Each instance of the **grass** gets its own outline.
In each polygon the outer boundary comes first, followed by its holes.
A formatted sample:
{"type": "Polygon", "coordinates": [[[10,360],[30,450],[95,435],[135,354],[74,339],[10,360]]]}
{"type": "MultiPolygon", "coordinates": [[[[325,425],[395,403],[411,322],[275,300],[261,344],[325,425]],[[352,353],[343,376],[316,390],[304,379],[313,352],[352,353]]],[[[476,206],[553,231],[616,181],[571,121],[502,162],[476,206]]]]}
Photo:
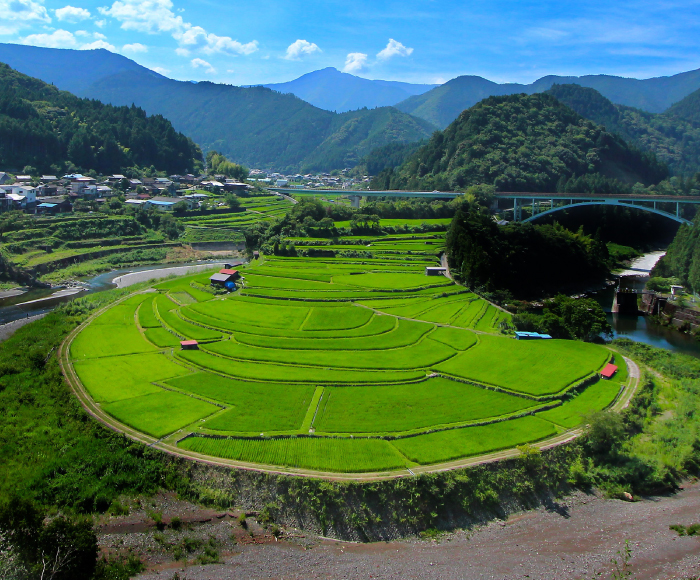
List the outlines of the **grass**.
{"type": "Polygon", "coordinates": [[[561,406],[538,414],[538,417],[545,419],[566,428],[575,428],[584,421],[586,416],[594,412],[605,408],[612,404],[620,391],[620,381],[612,380],[600,380],[587,388],[580,394],[573,399],[564,402],[561,406]]]}
{"type": "MultiPolygon", "coordinates": [[[[237,333],[234,336],[237,342],[248,345],[291,350],[333,351],[338,350],[377,350],[398,348],[412,345],[433,329],[430,325],[409,321],[395,319],[388,317],[374,317],[372,321],[381,320],[391,324],[387,331],[375,334],[368,333],[364,336],[346,338],[342,335],[350,333],[333,333],[337,336],[333,338],[308,338],[309,335],[315,336],[318,332],[306,333],[301,337],[288,338],[237,333]]],[[[372,328],[379,328],[378,324],[372,324],[372,328]]],[[[431,338],[436,333],[431,333],[431,338]]]]}
{"type": "Polygon", "coordinates": [[[157,328],[150,328],[145,330],[144,333],[147,339],[156,346],[160,348],[176,347],[180,347],[180,339],[172,333],[161,327],[157,328]]]}
{"type": "Polygon", "coordinates": [[[101,324],[91,324],[74,339],[71,346],[71,355],[73,359],[78,360],[93,358],[112,357],[121,355],[143,353],[157,351],[156,347],[147,342],[135,326],[132,318],[131,325],[101,324]]]}
{"type": "Polygon", "coordinates": [[[216,340],[221,338],[222,334],[216,331],[198,326],[188,322],[179,317],[175,311],[178,307],[170,299],[163,295],[159,295],[156,299],[155,303],[158,311],[158,314],[165,324],[179,335],[188,339],[201,340],[216,340]]]}
{"type": "Polygon", "coordinates": [[[112,357],[107,365],[103,359],[91,359],[75,362],[74,367],[82,383],[88,390],[95,401],[102,403],[107,403],[140,396],[161,390],[151,383],[191,373],[185,367],[175,364],[162,354],[143,354],[112,357]]]}
{"type": "Polygon", "coordinates": [[[208,373],[198,373],[169,380],[168,384],[178,389],[230,405],[230,409],[206,422],[204,426],[209,429],[232,432],[259,432],[292,430],[299,428],[309,405],[315,387],[304,385],[299,386],[248,382],[226,378],[208,373]]]}
{"type": "Polygon", "coordinates": [[[234,299],[218,299],[206,304],[195,304],[188,307],[192,311],[205,314],[206,316],[240,324],[249,324],[255,326],[296,330],[300,328],[307,316],[309,311],[308,307],[279,305],[273,304],[263,309],[253,304],[234,299]]]}
{"type": "Polygon", "coordinates": [[[425,378],[425,373],[419,370],[415,371],[367,371],[314,367],[291,367],[287,365],[281,365],[243,361],[236,361],[212,355],[202,351],[180,351],[176,355],[184,360],[213,371],[239,378],[263,381],[297,383],[340,384],[363,384],[398,383],[425,378]]]}
{"type": "Polygon", "coordinates": [[[478,346],[458,355],[452,359],[435,367],[439,372],[536,396],[555,394],[561,391],[571,384],[600,369],[609,357],[609,351],[600,346],[575,341],[555,340],[529,341],[517,341],[511,338],[482,335],[478,346]]]}
{"type": "MultiPolygon", "coordinates": [[[[455,351],[443,344],[428,340],[406,347],[388,350],[368,351],[364,350],[352,351],[321,351],[293,350],[252,347],[228,340],[209,344],[201,348],[216,354],[241,360],[333,368],[393,370],[428,368],[448,359],[455,355],[455,351]]],[[[297,372],[293,367],[289,373],[297,372]]]]}
{"type": "Polygon", "coordinates": [[[356,275],[342,275],[333,277],[333,282],[335,283],[371,289],[380,289],[389,290],[400,289],[404,290],[429,286],[451,286],[455,284],[446,278],[442,277],[430,278],[423,274],[387,273],[368,273],[356,275]]]}
{"type": "Polygon", "coordinates": [[[411,461],[422,464],[444,462],[514,447],[520,444],[537,441],[556,434],[556,430],[552,423],[532,416],[520,418],[488,425],[455,429],[400,439],[391,443],[411,461]]]}
{"type": "Polygon", "coordinates": [[[162,323],[156,318],[153,306],[154,300],[146,300],[141,305],[138,312],[139,325],[143,328],[160,328],[162,323]]]}
{"type": "Polygon", "coordinates": [[[313,308],[302,325],[302,329],[306,331],[333,330],[346,330],[360,327],[365,325],[369,322],[373,315],[373,311],[362,308],[350,306],[330,309],[326,308],[313,308]]]}
{"type": "Polygon", "coordinates": [[[407,431],[451,423],[464,423],[516,412],[536,406],[533,401],[441,378],[433,378],[423,382],[405,385],[354,387],[326,387],[322,405],[314,425],[319,432],[354,433],[370,433],[407,431]]]}
{"type": "Polygon", "coordinates": [[[195,452],[245,462],[335,472],[370,472],[401,468],[407,465],[406,459],[387,441],[375,439],[333,439],[310,437],[259,440],[233,439],[220,440],[195,437],[181,441],[180,447],[195,452]]]}
{"type": "Polygon", "coordinates": [[[218,411],[219,407],[186,395],[161,389],[157,392],[119,401],[104,405],[105,411],[124,423],[143,432],[155,437],[162,437],[208,416],[218,411]]]}

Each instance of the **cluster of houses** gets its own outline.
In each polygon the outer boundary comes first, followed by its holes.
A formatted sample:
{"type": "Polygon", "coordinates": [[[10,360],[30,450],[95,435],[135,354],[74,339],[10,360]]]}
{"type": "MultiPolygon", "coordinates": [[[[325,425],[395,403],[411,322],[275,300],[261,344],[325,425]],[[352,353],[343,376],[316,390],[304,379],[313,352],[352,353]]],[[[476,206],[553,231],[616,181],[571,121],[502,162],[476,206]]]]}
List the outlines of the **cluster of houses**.
{"type": "Polygon", "coordinates": [[[160,177],[136,179],[117,174],[99,179],[81,174],[72,174],[59,177],[52,175],[44,175],[37,179],[27,175],[18,175],[14,177],[5,172],[0,172],[0,211],[17,210],[40,214],[45,213],[52,214],[72,211],[73,205],[78,200],[92,201],[99,204],[118,194],[125,195],[127,204],[134,206],[150,206],[162,211],[172,211],[178,202],[185,201],[189,210],[197,207],[209,195],[193,192],[197,189],[204,189],[213,193],[227,192],[244,193],[252,186],[217,175],[212,180],[205,176],[183,175],[172,175],[167,178],[160,177]]]}
{"type": "Polygon", "coordinates": [[[279,173],[268,173],[258,169],[254,169],[250,171],[249,179],[273,187],[290,187],[328,189],[356,189],[369,186],[370,176],[361,176],[351,177],[347,174],[350,170],[345,168],[338,176],[333,176],[329,173],[307,174],[293,174],[287,175],[279,173]]]}

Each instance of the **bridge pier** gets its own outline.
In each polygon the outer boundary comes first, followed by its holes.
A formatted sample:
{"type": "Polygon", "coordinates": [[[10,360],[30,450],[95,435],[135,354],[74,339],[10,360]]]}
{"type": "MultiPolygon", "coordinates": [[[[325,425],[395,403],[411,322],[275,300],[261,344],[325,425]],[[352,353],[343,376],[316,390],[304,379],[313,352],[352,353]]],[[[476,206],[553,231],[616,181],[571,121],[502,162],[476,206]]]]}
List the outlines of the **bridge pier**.
{"type": "Polygon", "coordinates": [[[359,209],[360,208],[361,196],[357,195],[354,195],[349,197],[351,201],[351,207],[359,209]]]}

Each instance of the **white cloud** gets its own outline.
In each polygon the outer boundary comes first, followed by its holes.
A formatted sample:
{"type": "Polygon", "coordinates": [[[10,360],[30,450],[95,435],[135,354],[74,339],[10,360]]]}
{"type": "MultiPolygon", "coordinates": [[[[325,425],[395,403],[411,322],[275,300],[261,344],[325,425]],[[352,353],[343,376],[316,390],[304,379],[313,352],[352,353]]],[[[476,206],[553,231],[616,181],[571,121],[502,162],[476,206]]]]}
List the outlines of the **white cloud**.
{"type": "Polygon", "coordinates": [[[20,43],[27,45],[38,46],[52,48],[73,48],[77,47],[77,41],[74,35],[70,32],[65,30],[59,29],[50,34],[44,33],[30,35],[24,38],[20,43]]]}
{"type": "Polygon", "coordinates": [[[68,5],[55,11],[56,16],[59,21],[63,21],[71,23],[77,23],[91,18],[91,13],[86,9],[68,5]]]}
{"type": "Polygon", "coordinates": [[[204,60],[199,58],[196,58],[191,61],[192,68],[204,68],[206,73],[211,74],[215,74],[216,70],[211,64],[204,60]]]}
{"type": "Polygon", "coordinates": [[[311,43],[306,40],[298,39],[288,47],[284,58],[288,60],[300,60],[302,56],[312,54],[316,52],[321,52],[321,50],[315,43],[311,43]]]}
{"type": "Polygon", "coordinates": [[[148,47],[140,43],[135,43],[129,44],[124,45],[122,49],[124,52],[139,53],[143,53],[148,52],[148,47]]]}
{"type": "Polygon", "coordinates": [[[180,31],[186,26],[180,16],[176,16],[172,11],[173,4],[171,0],[116,0],[110,8],[104,7],[97,9],[104,16],[109,16],[119,21],[123,29],[151,33],[180,31]]]}
{"type": "Polygon", "coordinates": [[[243,44],[228,37],[222,37],[211,33],[207,33],[202,27],[188,25],[188,28],[180,32],[173,33],[173,37],[177,40],[181,47],[187,50],[200,50],[207,54],[211,54],[220,53],[232,55],[239,54],[250,54],[258,50],[258,44],[256,40],[249,43],[243,44]]]}
{"type": "Polygon", "coordinates": [[[105,49],[111,52],[118,52],[115,46],[103,40],[98,40],[91,43],[83,45],[79,48],[82,50],[86,50],[105,49]]]}
{"type": "Polygon", "coordinates": [[[183,56],[190,55],[189,51],[200,50],[206,54],[248,55],[258,50],[258,41],[242,43],[227,36],[220,36],[208,32],[203,28],[184,21],[182,17],[174,13],[172,0],[115,0],[111,7],[104,7],[97,9],[102,15],[111,17],[120,22],[123,29],[149,33],[170,33],[180,46],[179,55],[183,56]]]}
{"type": "Polygon", "coordinates": [[[377,54],[377,58],[381,60],[386,60],[395,56],[402,56],[406,57],[411,55],[414,49],[406,47],[401,43],[393,39],[389,39],[387,46],[381,51],[377,54]]]}
{"type": "Polygon", "coordinates": [[[363,53],[359,53],[349,53],[346,58],[345,67],[344,65],[343,71],[348,73],[359,72],[366,64],[367,59],[368,55],[363,53]]]}
{"type": "Polygon", "coordinates": [[[103,48],[112,52],[116,52],[116,48],[107,42],[103,34],[95,33],[93,36],[97,38],[94,42],[81,44],[75,36],[85,37],[84,31],[78,31],[75,35],[67,30],[60,29],[50,33],[43,33],[30,35],[21,40],[21,44],[53,48],[76,48],[82,50],[91,50],[103,48]]]}
{"type": "Polygon", "coordinates": [[[103,19],[95,21],[95,25],[99,27],[99,28],[103,28],[106,24],[106,20],[103,19]]]}
{"type": "Polygon", "coordinates": [[[46,9],[40,1],[30,0],[0,0],[0,34],[13,34],[19,29],[37,25],[43,23],[47,24],[52,21],[46,9]]]}
{"type": "Polygon", "coordinates": [[[170,69],[168,69],[161,67],[153,67],[150,69],[157,73],[163,75],[165,75],[170,72],[170,69]]]}
{"type": "Polygon", "coordinates": [[[188,49],[182,48],[177,48],[175,51],[178,56],[187,57],[191,56],[190,55],[190,51],[188,49]]]}
{"type": "Polygon", "coordinates": [[[88,32],[84,30],[79,30],[74,33],[76,36],[85,37],[91,36],[92,35],[88,32]]]}

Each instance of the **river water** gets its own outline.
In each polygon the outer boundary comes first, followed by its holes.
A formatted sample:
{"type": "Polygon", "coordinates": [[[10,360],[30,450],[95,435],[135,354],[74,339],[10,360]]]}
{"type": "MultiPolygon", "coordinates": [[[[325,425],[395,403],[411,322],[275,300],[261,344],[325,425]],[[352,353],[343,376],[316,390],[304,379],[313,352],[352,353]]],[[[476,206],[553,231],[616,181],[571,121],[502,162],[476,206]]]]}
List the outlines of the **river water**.
{"type": "MultiPolygon", "coordinates": [[[[602,306],[613,329],[615,338],[627,338],[657,347],[695,356],[700,358],[700,342],[688,335],[661,325],[652,323],[646,316],[625,314],[615,314],[611,313],[615,290],[615,286],[611,286],[606,289],[598,292],[593,296],[602,306]]],[[[627,269],[616,274],[620,279],[620,283],[623,288],[642,290],[648,280],[650,272],[665,252],[658,251],[646,254],[634,260],[627,269]]]]}
{"type": "Polygon", "coordinates": [[[182,275],[224,266],[224,262],[218,261],[200,261],[193,263],[139,266],[107,272],[84,281],[79,287],[69,288],[36,289],[14,296],[0,297],[0,324],[5,324],[23,318],[45,313],[50,311],[60,304],[78,297],[119,287],[126,287],[144,281],[162,278],[172,275],[182,275]]]}

